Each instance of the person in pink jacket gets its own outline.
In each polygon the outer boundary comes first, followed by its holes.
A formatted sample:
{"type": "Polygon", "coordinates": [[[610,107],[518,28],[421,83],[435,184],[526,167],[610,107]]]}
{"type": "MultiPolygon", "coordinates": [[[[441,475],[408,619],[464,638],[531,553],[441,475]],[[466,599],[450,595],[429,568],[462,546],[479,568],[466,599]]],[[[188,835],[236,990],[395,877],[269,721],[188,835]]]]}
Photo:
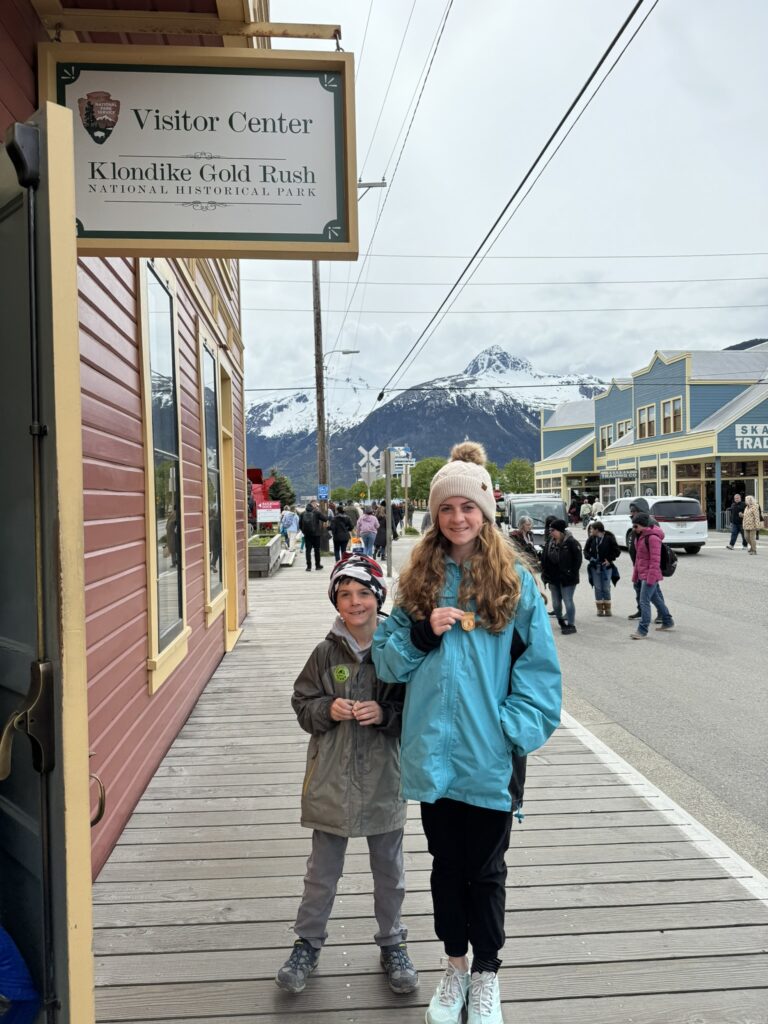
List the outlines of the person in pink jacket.
{"type": "Polygon", "coordinates": [[[371,512],[370,507],[365,507],[364,514],[359,517],[356,526],[356,530],[362,541],[364,546],[364,552],[369,558],[373,556],[374,543],[379,526],[379,521],[371,512]]]}
{"type": "Polygon", "coordinates": [[[664,600],[660,586],[663,576],[661,568],[661,553],[664,534],[657,524],[652,525],[650,515],[641,512],[634,517],[632,530],[635,536],[635,550],[636,554],[633,573],[633,581],[641,614],[637,631],[629,635],[634,639],[643,639],[647,637],[651,619],[651,603],[656,607],[660,621],[656,627],[657,631],[671,631],[674,627],[674,622],[664,600]]]}

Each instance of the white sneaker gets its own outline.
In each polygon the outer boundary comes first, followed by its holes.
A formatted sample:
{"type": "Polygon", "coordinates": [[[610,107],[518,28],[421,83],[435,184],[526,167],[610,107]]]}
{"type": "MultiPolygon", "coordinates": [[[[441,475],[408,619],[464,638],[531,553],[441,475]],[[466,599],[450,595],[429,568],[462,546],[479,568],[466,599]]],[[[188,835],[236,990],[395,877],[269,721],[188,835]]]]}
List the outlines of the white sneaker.
{"type": "Polygon", "coordinates": [[[425,1017],[426,1024],[460,1024],[467,998],[467,994],[470,984],[470,973],[460,973],[452,964],[448,963],[444,974],[428,1006],[425,1017]]]}
{"type": "Polygon", "coordinates": [[[497,974],[492,972],[476,972],[471,975],[469,996],[467,1024],[504,1024],[501,1010],[499,986],[497,974]]]}

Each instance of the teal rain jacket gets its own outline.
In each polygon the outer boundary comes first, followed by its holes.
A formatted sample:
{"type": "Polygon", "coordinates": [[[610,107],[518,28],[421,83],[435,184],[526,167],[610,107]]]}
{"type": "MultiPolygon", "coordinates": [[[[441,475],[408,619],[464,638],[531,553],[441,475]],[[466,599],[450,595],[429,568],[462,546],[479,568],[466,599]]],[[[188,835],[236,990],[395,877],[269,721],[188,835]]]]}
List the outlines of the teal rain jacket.
{"type": "MultiPolygon", "coordinates": [[[[559,724],[561,705],[561,670],[546,608],[531,574],[518,564],[522,590],[515,617],[499,635],[478,627],[467,633],[458,622],[443,636],[439,647],[425,654],[410,639],[412,620],[399,606],[379,626],[373,640],[372,655],[378,677],[385,682],[407,683],[401,741],[401,785],[404,798],[431,803],[443,797],[490,809],[510,810],[511,753],[527,754],[541,747],[559,724]],[[518,636],[516,648],[523,648],[510,672],[512,639],[516,629],[518,636]]],[[[445,585],[439,606],[457,606],[461,569],[447,557],[445,585]]]]}

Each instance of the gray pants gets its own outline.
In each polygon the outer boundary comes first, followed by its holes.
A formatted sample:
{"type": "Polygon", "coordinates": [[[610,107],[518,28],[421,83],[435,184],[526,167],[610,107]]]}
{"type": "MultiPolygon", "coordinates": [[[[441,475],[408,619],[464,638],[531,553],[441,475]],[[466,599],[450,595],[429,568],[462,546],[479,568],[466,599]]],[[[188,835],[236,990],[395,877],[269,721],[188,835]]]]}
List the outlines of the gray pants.
{"type": "MultiPolygon", "coordinates": [[[[306,940],[315,948],[321,948],[327,936],[327,923],[332,910],[338,882],[342,874],[348,838],[314,829],[312,837],[312,848],[304,881],[304,891],[294,928],[295,933],[306,940]]],[[[407,931],[400,922],[400,911],[404,897],[403,830],[398,830],[367,837],[374,890],[374,911],[379,929],[373,938],[380,947],[406,941],[407,931]]]]}

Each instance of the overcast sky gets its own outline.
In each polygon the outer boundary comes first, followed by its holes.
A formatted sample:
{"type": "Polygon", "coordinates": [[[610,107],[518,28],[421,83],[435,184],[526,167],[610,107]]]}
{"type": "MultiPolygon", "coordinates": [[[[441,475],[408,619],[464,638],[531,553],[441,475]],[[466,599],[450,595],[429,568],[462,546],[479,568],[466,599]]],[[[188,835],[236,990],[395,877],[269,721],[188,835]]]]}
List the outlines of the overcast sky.
{"type": "MultiPolygon", "coordinates": [[[[497,343],[549,373],[567,370],[621,377],[647,363],[655,349],[718,348],[768,333],[768,308],[744,308],[768,303],[768,209],[766,124],[768,4],[763,0],[661,0],[620,61],[454,306],[401,383],[410,384],[461,370],[480,349],[497,343]],[[636,311],[634,307],[729,306],[742,308],[636,311]],[[557,312],[608,308],[634,308],[623,312],[557,312]]],[[[446,7],[442,0],[270,0],[273,21],[340,23],[343,48],[356,54],[358,172],[365,180],[386,178],[392,183],[374,240],[371,234],[385,190],[372,190],[360,200],[360,261],[321,264],[324,348],[359,348],[360,355],[329,358],[329,377],[363,376],[376,392],[390,377],[505,204],[634,4],[627,0],[454,0],[427,84],[394,180],[399,134],[446,7]],[[401,43],[402,51],[378,126],[374,131],[401,43]],[[357,278],[361,279],[340,335],[341,324],[357,278]]],[[[313,383],[310,263],[255,261],[242,264],[247,388],[278,387],[313,383]]],[[[299,48],[332,48],[332,44],[305,42],[299,48]]],[[[650,9],[654,0],[646,0],[632,26],[650,9]]]]}

